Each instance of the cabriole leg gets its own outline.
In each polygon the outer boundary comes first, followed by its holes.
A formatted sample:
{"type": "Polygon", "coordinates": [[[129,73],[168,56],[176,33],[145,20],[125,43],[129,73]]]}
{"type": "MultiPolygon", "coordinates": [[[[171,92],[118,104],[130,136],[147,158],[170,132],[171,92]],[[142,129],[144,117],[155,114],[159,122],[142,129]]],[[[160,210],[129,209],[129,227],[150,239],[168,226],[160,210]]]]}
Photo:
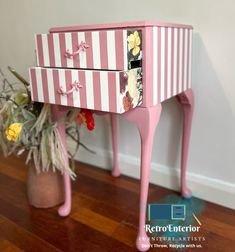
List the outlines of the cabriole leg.
{"type": "MultiPolygon", "coordinates": [[[[63,148],[63,152],[65,163],[66,161],[68,165],[69,164],[67,152],[67,144],[66,139],[65,126],[63,122],[59,122],[59,119],[64,116],[65,116],[68,111],[69,110],[58,105],[53,105],[52,108],[52,114],[53,120],[58,122],[58,126],[59,135],[60,135],[63,148]]],[[[65,199],[64,203],[58,210],[58,214],[61,216],[66,216],[70,214],[71,210],[71,182],[69,174],[65,173],[63,174],[64,186],[64,193],[65,199]]]]}
{"type": "Polygon", "coordinates": [[[140,191],[139,214],[139,229],[137,238],[136,243],[137,249],[140,251],[147,251],[150,247],[150,242],[145,231],[146,207],[147,203],[149,180],[150,167],[152,151],[152,147],[155,130],[160,118],[161,112],[161,104],[153,107],[144,108],[142,107],[136,108],[133,110],[124,114],[125,117],[131,122],[135,124],[138,128],[140,134],[141,140],[141,158],[140,191]]]}
{"type": "Polygon", "coordinates": [[[118,126],[117,115],[112,113],[111,115],[111,119],[112,135],[113,154],[113,167],[112,174],[115,178],[116,177],[120,176],[119,164],[118,159],[118,126]]]}
{"type": "Polygon", "coordinates": [[[191,197],[192,193],[190,189],[188,189],[186,182],[186,171],[188,155],[188,152],[190,137],[194,107],[194,97],[193,92],[190,88],[184,92],[178,95],[177,98],[182,107],[183,111],[183,134],[182,141],[181,172],[181,190],[182,196],[187,198],[191,197]]]}

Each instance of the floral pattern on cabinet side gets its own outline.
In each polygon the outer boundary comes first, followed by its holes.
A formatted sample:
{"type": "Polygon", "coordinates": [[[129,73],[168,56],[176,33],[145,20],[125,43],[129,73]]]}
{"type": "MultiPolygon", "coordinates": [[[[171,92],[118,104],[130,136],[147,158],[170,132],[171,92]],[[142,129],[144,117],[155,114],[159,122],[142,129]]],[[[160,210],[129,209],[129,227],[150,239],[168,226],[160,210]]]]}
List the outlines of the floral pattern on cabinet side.
{"type": "Polygon", "coordinates": [[[142,81],[142,68],[134,68],[136,69],[132,69],[125,73],[121,76],[120,87],[121,112],[125,112],[128,111],[133,108],[134,108],[142,103],[143,90],[142,81]]]}

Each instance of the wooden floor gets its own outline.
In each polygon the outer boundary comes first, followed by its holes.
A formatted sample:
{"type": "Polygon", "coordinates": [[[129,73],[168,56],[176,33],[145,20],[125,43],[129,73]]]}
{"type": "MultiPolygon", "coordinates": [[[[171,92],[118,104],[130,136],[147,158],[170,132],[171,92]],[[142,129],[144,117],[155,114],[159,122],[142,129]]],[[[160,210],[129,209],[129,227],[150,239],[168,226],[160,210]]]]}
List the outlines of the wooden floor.
{"type": "MultiPolygon", "coordinates": [[[[137,232],[138,216],[138,192],[139,190],[138,181],[124,176],[117,178],[110,177],[110,173],[94,167],[78,163],[79,173],[77,181],[73,183],[73,206],[71,216],[66,218],[61,218],[57,215],[56,208],[47,210],[42,210],[31,207],[27,203],[25,179],[27,170],[22,159],[11,158],[5,159],[0,155],[0,252],[11,251],[27,251],[38,252],[63,251],[70,252],[86,251],[93,252],[106,251],[115,252],[136,251],[135,246],[135,240],[137,232]]],[[[235,250],[235,211],[209,203],[205,203],[205,208],[199,218],[203,224],[201,230],[201,236],[205,236],[205,241],[202,249],[189,249],[185,251],[231,252],[235,250]]],[[[159,202],[168,195],[178,193],[150,184],[149,197],[150,202],[159,202]]],[[[152,249],[149,251],[176,251],[169,249],[152,249]]]]}

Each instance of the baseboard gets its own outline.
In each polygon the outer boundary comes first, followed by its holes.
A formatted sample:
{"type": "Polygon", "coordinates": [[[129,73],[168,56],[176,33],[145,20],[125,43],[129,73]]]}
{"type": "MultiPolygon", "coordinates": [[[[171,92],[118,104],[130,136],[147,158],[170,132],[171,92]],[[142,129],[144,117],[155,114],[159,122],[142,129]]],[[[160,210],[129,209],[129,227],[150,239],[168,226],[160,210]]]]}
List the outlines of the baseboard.
{"type": "MultiPolygon", "coordinates": [[[[194,196],[204,200],[230,208],[235,209],[235,184],[230,183],[220,180],[211,178],[194,173],[188,172],[187,175],[187,182],[189,187],[193,192],[194,196]]],[[[180,171],[172,168],[154,163],[151,163],[150,180],[151,183],[171,189],[175,190],[179,190],[180,184],[180,171]]],[[[93,149],[97,154],[93,154],[81,148],[78,154],[75,159],[79,161],[93,165],[100,168],[107,169],[111,169],[112,165],[112,152],[107,150],[101,149],[93,149]]],[[[121,173],[128,176],[139,179],[139,159],[137,158],[128,156],[123,154],[119,154],[119,160],[121,173]]]]}

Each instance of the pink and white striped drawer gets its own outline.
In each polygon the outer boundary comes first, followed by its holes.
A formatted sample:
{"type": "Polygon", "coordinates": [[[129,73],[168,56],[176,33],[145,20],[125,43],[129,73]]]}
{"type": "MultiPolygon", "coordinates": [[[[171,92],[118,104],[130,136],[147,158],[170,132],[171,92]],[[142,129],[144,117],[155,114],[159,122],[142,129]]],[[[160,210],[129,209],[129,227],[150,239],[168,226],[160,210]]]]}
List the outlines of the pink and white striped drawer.
{"type": "MultiPolygon", "coordinates": [[[[111,70],[126,70],[130,69],[130,65],[133,58],[129,52],[128,41],[128,37],[132,32],[131,30],[127,30],[113,30],[69,32],[58,33],[40,34],[36,35],[37,65],[43,67],[52,67],[75,68],[81,68],[111,70]]],[[[141,60],[142,56],[142,51],[140,51],[137,56],[138,60],[141,60]]],[[[139,30],[138,34],[141,38],[141,30],[139,30]]],[[[141,48],[142,45],[137,45],[141,48]]]]}
{"type": "Polygon", "coordinates": [[[66,69],[47,68],[35,67],[29,70],[32,98],[33,101],[55,104],[74,107],[85,108],[102,111],[118,113],[123,113],[141,104],[142,102],[142,75],[141,68],[132,69],[126,72],[122,71],[98,71],[88,70],[66,69]]]}

